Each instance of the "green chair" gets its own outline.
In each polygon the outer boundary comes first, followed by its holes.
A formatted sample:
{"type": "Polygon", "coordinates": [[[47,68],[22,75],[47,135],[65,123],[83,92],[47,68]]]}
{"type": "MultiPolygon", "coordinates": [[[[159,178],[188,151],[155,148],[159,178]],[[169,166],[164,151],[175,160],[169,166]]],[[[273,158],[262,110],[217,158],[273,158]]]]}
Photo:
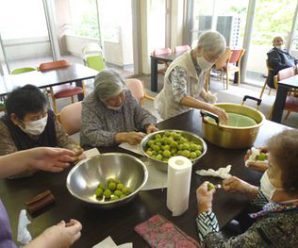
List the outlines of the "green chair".
{"type": "Polygon", "coordinates": [[[28,72],[34,71],[38,70],[36,68],[32,67],[24,67],[22,68],[17,68],[12,70],[10,74],[13,75],[15,75],[28,72]]]}
{"type": "Polygon", "coordinates": [[[87,55],[85,58],[85,62],[86,66],[93,69],[98,71],[99,72],[105,69],[105,61],[104,57],[100,54],[96,54],[92,55],[87,55]]]}

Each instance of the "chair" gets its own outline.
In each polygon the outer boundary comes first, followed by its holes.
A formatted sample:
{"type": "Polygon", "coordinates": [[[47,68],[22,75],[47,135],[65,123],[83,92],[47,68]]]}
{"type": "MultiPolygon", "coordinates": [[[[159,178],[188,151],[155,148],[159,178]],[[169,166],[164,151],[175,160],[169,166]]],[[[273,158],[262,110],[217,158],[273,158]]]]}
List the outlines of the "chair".
{"type": "Polygon", "coordinates": [[[38,69],[34,67],[24,67],[22,68],[16,68],[12,70],[10,74],[13,75],[15,75],[28,72],[35,71],[38,69]]]}
{"type": "Polygon", "coordinates": [[[174,53],[180,53],[185,52],[191,50],[191,47],[188,45],[179,45],[181,46],[176,46],[174,49],[174,53]]]}
{"type": "Polygon", "coordinates": [[[105,69],[105,60],[102,51],[101,47],[96,43],[88,43],[83,49],[82,51],[84,63],[88,67],[98,71],[99,72],[105,69]]]}
{"type": "Polygon", "coordinates": [[[97,55],[93,55],[87,56],[85,58],[85,64],[86,66],[95,70],[99,72],[105,69],[105,60],[102,55],[98,54],[97,55]]]}
{"type": "MultiPolygon", "coordinates": [[[[285,121],[288,118],[291,112],[298,112],[298,97],[296,96],[296,92],[295,90],[289,92],[285,102],[284,109],[288,111],[285,117],[285,121]]],[[[278,86],[278,82],[282,80],[286,79],[295,75],[296,73],[296,72],[295,68],[291,67],[279,71],[277,75],[274,76],[274,85],[277,90],[278,86]]],[[[271,119],[272,112],[273,110],[273,106],[270,112],[269,119],[271,119]]]]}
{"type": "Polygon", "coordinates": [[[80,102],[75,102],[77,103],[73,103],[64,107],[57,116],[58,119],[67,134],[70,135],[74,134],[80,131],[81,127],[81,121],[82,103],[80,102]]]}
{"type": "MultiPolygon", "coordinates": [[[[161,48],[153,50],[152,55],[155,56],[164,55],[168,55],[172,53],[172,50],[169,48],[161,48]]],[[[158,73],[165,74],[165,72],[167,69],[169,65],[169,63],[161,60],[156,62],[159,64],[164,65],[164,68],[158,70],[158,73]]]]}
{"type": "Polygon", "coordinates": [[[144,90],[143,82],[135,78],[131,78],[129,79],[125,79],[125,82],[128,88],[131,92],[132,94],[140,104],[141,105],[145,104],[144,103],[144,99],[148,99],[153,101],[154,99],[154,97],[152,97],[146,94],[144,90]]]}
{"type": "Polygon", "coordinates": [[[238,84],[239,86],[241,75],[240,76],[241,68],[241,60],[245,52],[245,49],[239,49],[237,50],[231,50],[231,54],[229,59],[227,65],[223,67],[223,71],[225,72],[226,76],[226,89],[228,89],[229,81],[229,74],[232,73],[238,73],[238,79],[237,77],[238,84]]]}
{"type": "MultiPolygon", "coordinates": [[[[84,90],[82,87],[78,87],[71,84],[65,84],[67,85],[55,86],[50,88],[50,93],[53,105],[53,109],[56,114],[57,112],[57,108],[56,99],[65,98],[71,97],[71,102],[74,103],[74,96],[80,94],[84,94],[84,90]]],[[[58,60],[60,61],[49,62],[40,64],[39,69],[40,71],[45,72],[51,70],[68,67],[71,64],[66,60],[58,60]]]]}
{"type": "Polygon", "coordinates": [[[230,48],[227,48],[223,54],[217,59],[214,66],[207,72],[206,76],[205,89],[207,90],[209,89],[210,79],[210,74],[215,71],[216,74],[219,75],[220,80],[222,80],[224,88],[228,89],[225,87],[224,72],[225,74],[224,68],[227,68],[229,61],[230,57],[232,53],[230,48]]]}
{"type": "Polygon", "coordinates": [[[269,91],[268,95],[270,95],[272,89],[274,89],[276,88],[271,86],[274,86],[274,82],[270,82],[270,81],[272,78],[272,76],[271,76],[273,73],[273,68],[270,67],[268,62],[268,58],[266,61],[266,63],[268,74],[266,78],[265,82],[262,88],[259,98],[261,99],[265,90],[267,86],[269,87],[269,91]]]}

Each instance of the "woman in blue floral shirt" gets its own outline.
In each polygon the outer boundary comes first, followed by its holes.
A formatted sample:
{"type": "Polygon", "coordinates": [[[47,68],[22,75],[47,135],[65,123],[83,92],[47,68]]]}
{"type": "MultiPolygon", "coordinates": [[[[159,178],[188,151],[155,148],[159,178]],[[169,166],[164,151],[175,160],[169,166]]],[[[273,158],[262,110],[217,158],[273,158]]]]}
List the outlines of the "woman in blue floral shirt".
{"type": "Polygon", "coordinates": [[[240,192],[247,195],[251,200],[251,206],[257,208],[258,212],[250,213],[249,217],[253,220],[253,224],[243,233],[237,236],[225,239],[219,231],[219,228],[215,213],[212,212],[212,201],[214,189],[208,191],[208,182],[204,182],[197,190],[198,208],[198,216],[196,219],[200,241],[204,247],[294,247],[298,247],[298,168],[297,164],[298,158],[298,130],[286,130],[270,139],[268,143],[268,154],[269,167],[265,172],[260,181],[260,187],[253,186],[236,177],[232,177],[223,181],[223,189],[230,192],[240,192]]]}

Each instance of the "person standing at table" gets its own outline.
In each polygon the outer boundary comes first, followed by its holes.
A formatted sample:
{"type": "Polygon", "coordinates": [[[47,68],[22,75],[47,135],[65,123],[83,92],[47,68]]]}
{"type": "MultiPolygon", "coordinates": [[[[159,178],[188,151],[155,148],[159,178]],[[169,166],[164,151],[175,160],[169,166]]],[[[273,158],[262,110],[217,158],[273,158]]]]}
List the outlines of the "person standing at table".
{"type": "MultiPolygon", "coordinates": [[[[40,170],[52,172],[59,172],[63,170],[76,160],[76,154],[72,151],[66,149],[58,148],[40,147],[18,152],[3,156],[0,156],[0,178],[4,178],[30,170],[40,170]]],[[[24,247],[25,248],[50,248],[57,247],[66,248],[71,246],[74,242],[80,238],[82,226],[79,221],[72,219],[67,223],[62,221],[56,225],[50,227],[24,247]]],[[[0,248],[15,248],[17,247],[12,240],[11,229],[6,210],[1,200],[0,201],[0,225],[1,229],[0,236],[0,248]]]]}
{"type": "Polygon", "coordinates": [[[97,75],[94,83],[95,87],[93,92],[84,99],[82,106],[82,124],[80,136],[81,143],[84,148],[103,146],[112,146],[124,142],[134,145],[139,143],[146,134],[142,132],[150,133],[158,130],[155,125],[156,119],[153,115],[143,108],[140,105],[132,95],[130,91],[126,86],[124,81],[118,73],[112,70],[104,70],[97,75]]]}
{"type": "Polygon", "coordinates": [[[273,69],[269,71],[268,79],[268,83],[271,88],[274,88],[274,76],[277,75],[280,70],[291,67],[295,67],[297,65],[298,61],[297,59],[290,55],[288,51],[287,50],[283,48],[284,43],[284,39],[280,36],[276,36],[273,40],[273,48],[267,53],[268,59],[268,63],[269,67],[273,69]]]}
{"type": "Polygon", "coordinates": [[[217,100],[216,96],[205,90],[204,87],[206,74],[225,51],[226,47],[226,43],[224,38],[220,33],[212,31],[207,31],[200,36],[198,42],[197,47],[175,59],[168,68],[165,75],[163,88],[155,99],[155,105],[162,119],[167,119],[193,108],[202,109],[213,113],[219,116],[220,121],[225,123],[228,118],[224,110],[212,104],[217,100]]]}
{"type": "Polygon", "coordinates": [[[244,224],[253,223],[247,230],[240,235],[225,239],[219,231],[219,228],[215,213],[212,212],[212,200],[215,189],[208,189],[208,182],[204,182],[197,190],[198,213],[197,222],[199,237],[201,244],[205,247],[290,247],[298,247],[298,168],[297,164],[298,158],[298,130],[293,130],[284,131],[270,139],[267,146],[269,159],[268,168],[263,175],[260,181],[260,187],[254,186],[238,178],[233,176],[223,181],[223,189],[229,192],[239,192],[245,194],[250,200],[251,208],[244,224]]]}
{"type": "Polygon", "coordinates": [[[84,158],[83,151],[76,142],[70,139],[56,119],[54,112],[49,110],[46,96],[42,93],[40,89],[32,85],[27,85],[16,89],[9,94],[5,102],[5,115],[0,120],[0,155],[9,154],[18,151],[43,146],[68,148],[76,152],[78,159],[84,158]]]}

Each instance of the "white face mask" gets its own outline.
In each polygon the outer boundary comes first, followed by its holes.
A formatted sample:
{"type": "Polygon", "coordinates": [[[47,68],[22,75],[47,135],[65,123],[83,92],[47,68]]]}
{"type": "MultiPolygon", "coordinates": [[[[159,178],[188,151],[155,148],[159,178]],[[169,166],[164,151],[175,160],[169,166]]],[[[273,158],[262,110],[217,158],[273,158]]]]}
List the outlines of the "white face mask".
{"type": "Polygon", "coordinates": [[[208,61],[202,56],[199,57],[197,57],[197,63],[203,72],[204,71],[207,71],[215,64],[208,61]]]}
{"type": "Polygon", "coordinates": [[[20,124],[19,126],[21,130],[28,134],[35,135],[40,135],[44,130],[46,126],[47,122],[48,116],[45,116],[45,117],[38,120],[26,123],[25,124],[25,128],[23,128],[20,124]]]}
{"type": "Polygon", "coordinates": [[[282,50],[283,46],[281,45],[276,45],[278,46],[274,46],[277,48],[281,50],[282,50]]]}
{"type": "Polygon", "coordinates": [[[269,201],[271,200],[274,194],[277,190],[282,190],[281,188],[277,188],[270,182],[267,171],[266,170],[262,177],[260,181],[260,189],[261,191],[269,201]]]}

